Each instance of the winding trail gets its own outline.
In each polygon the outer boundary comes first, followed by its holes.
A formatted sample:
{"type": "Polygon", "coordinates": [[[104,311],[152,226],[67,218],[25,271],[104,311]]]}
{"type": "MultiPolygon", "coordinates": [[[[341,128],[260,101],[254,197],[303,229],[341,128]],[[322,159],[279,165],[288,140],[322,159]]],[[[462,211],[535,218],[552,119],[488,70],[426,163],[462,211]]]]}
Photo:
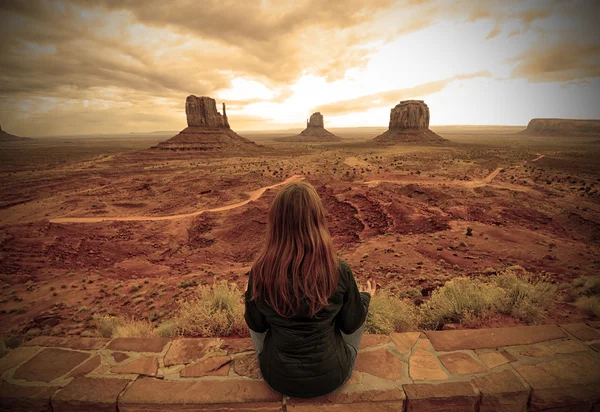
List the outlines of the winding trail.
{"type": "Polygon", "coordinates": [[[433,185],[448,185],[453,186],[476,187],[480,187],[490,183],[500,172],[503,168],[497,168],[483,179],[472,181],[451,180],[449,181],[429,179],[416,179],[412,178],[393,180],[375,180],[363,182],[364,185],[373,186],[383,183],[410,184],[433,185]]]}
{"type": "Polygon", "coordinates": [[[538,157],[532,160],[531,161],[531,162],[535,162],[545,157],[545,155],[541,154],[539,154],[538,157]]]}
{"type": "Polygon", "coordinates": [[[268,190],[288,183],[294,181],[300,181],[305,178],[300,175],[295,175],[290,177],[282,182],[269,186],[260,188],[249,193],[249,198],[240,202],[219,207],[210,209],[206,209],[190,213],[162,216],[118,216],[112,217],[108,216],[98,217],[67,217],[48,219],[52,223],[97,223],[105,221],[154,221],[173,220],[194,217],[206,212],[219,212],[238,208],[258,199],[268,190]]]}

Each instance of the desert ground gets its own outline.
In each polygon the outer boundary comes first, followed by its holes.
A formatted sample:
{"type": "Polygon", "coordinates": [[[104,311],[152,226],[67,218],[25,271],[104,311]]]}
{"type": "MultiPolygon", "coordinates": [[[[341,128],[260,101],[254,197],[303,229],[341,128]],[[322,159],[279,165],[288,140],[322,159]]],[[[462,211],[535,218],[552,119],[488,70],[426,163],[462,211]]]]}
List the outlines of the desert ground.
{"type": "MultiPolygon", "coordinates": [[[[450,141],[446,144],[433,146],[404,145],[376,146],[367,142],[385,128],[328,129],[345,140],[339,143],[297,145],[278,142],[276,138],[293,134],[289,131],[239,133],[272,149],[261,155],[226,157],[204,153],[160,151],[148,149],[175,134],[40,138],[27,143],[3,143],[0,152],[0,333],[71,335],[93,333],[93,314],[150,319],[155,324],[169,319],[180,301],[194,297],[195,286],[226,280],[242,285],[265,237],[267,209],[279,186],[289,180],[304,179],[315,185],[327,209],[329,226],[340,256],[349,262],[359,282],[370,278],[419,304],[447,281],[458,276],[485,277],[512,266],[559,284],[559,295],[577,277],[597,275],[600,264],[600,137],[533,137],[517,133],[525,127],[448,126],[431,129],[450,141]]],[[[582,319],[588,316],[566,300],[559,299],[546,322],[582,319]]],[[[513,319],[494,318],[479,326],[498,326],[519,323],[513,319]]]]}

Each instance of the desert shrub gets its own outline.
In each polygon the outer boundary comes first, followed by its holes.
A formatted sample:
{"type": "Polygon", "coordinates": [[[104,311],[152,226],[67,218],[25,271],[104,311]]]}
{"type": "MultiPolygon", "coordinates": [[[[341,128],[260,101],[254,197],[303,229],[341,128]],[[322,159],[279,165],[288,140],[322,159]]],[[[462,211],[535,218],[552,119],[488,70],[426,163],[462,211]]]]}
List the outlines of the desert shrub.
{"type": "Polygon", "coordinates": [[[460,322],[468,318],[472,319],[492,310],[494,306],[503,296],[503,292],[501,288],[492,284],[487,284],[480,281],[463,277],[459,277],[448,282],[442,287],[434,291],[429,300],[420,306],[421,320],[421,326],[426,329],[436,329],[443,324],[460,322]]]}
{"type": "Polygon", "coordinates": [[[169,338],[173,337],[177,335],[176,324],[177,323],[172,320],[168,320],[163,322],[156,328],[157,335],[163,338],[169,338]]]}
{"type": "Polygon", "coordinates": [[[388,334],[392,332],[411,330],[415,330],[418,326],[418,310],[412,303],[395,296],[389,292],[389,290],[381,289],[376,295],[372,297],[366,321],[365,333],[388,334]]]}
{"type": "Polygon", "coordinates": [[[105,338],[111,338],[118,325],[122,324],[122,319],[114,316],[94,315],[93,317],[97,332],[99,336],[105,338]]]}
{"type": "Polygon", "coordinates": [[[113,333],[113,337],[133,337],[144,338],[155,337],[158,335],[156,330],[151,322],[147,320],[123,319],[121,324],[117,325],[113,333]]]}
{"type": "Polygon", "coordinates": [[[556,286],[546,282],[544,278],[539,279],[535,279],[527,275],[523,277],[518,277],[513,271],[508,271],[492,278],[492,281],[498,286],[503,289],[505,293],[501,300],[495,304],[497,310],[501,313],[509,315],[527,323],[535,323],[542,319],[546,311],[555,298],[556,286]]]}
{"type": "Polygon", "coordinates": [[[4,341],[2,340],[0,340],[0,358],[4,357],[9,351],[9,350],[6,345],[4,341]]]}
{"type": "Polygon", "coordinates": [[[596,317],[600,317],[600,297],[596,296],[583,296],[577,300],[575,304],[578,308],[591,315],[596,317]]]}
{"type": "Polygon", "coordinates": [[[467,320],[472,321],[477,318],[492,313],[500,313],[514,317],[526,323],[535,323],[540,321],[555,298],[556,287],[543,279],[535,279],[527,275],[520,277],[510,270],[490,278],[487,282],[477,279],[471,279],[463,277],[454,279],[448,282],[441,288],[434,291],[429,301],[420,306],[421,326],[426,329],[436,329],[447,323],[459,323],[467,320]]]}
{"type": "Polygon", "coordinates": [[[596,295],[596,296],[600,295],[600,276],[592,276],[585,278],[583,284],[583,289],[582,293],[587,296],[596,295]]]}
{"type": "Polygon", "coordinates": [[[94,319],[98,335],[105,338],[116,337],[153,337],[157,336],[157,332],[151,322],[145,320],[125,319],[113,316],[94,315],[94,319]]]}
{"type": "MultiPolygon", "coordinates": [[[[235,334],[247,335],[248,331],[244,319],[244,310],[243,293],[235,285],[231,285],[223,281],[212,285],[198,287],[199,296],[192,300],[182,301],[170,327],[169,335],[203,336],[208,337],[235,334]]],[[[163,326],[163,333],[167,333],[167,326],[163,326]]]]}

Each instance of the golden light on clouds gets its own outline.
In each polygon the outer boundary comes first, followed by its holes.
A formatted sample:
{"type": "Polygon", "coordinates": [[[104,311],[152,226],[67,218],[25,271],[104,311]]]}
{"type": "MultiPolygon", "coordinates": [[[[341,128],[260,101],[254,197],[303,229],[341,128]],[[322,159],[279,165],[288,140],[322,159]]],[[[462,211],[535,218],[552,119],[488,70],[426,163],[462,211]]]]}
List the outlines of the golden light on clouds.
{"type": "Polygon", "coordinates": [[[600,4],[594,1],[558,0],[528,1],[446,1],[442,0],[320,1],[121,1],[103,0],[25,1],[0,2],[0,124],[12,133],[27,136],[179,130],[185,126],[184,101],[188,94],[207,95],[228,103],[230,123],[235,130],[263,130],[301,126],[310,111],[321,110],[329,126],[386,126],[391,107],[401,99],[424,98],[430,107],[432,124],[526,124],[531,117],[600,118],[600,4]]]}

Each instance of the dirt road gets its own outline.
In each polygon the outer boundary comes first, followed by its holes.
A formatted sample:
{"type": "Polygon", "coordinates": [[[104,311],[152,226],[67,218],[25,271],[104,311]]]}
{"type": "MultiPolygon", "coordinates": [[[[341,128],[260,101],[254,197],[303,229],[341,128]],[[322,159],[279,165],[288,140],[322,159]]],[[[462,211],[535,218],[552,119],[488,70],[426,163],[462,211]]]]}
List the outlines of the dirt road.
{"type": "Polygon", "coordinates": [[[234,209],[245,205],[260,198],[267,190],[280,186],[293,181],[300,181],[305,178],[300,175],[295,175],[277,184],[261,188],[249,193],[249,198],[240,202],[211,209],[207,209],[189,213],[163,216],[115,216],[111,217],[107,216],[99,217],[67,217],[48,219],[52,223],[97,223],[105,221],[156,221],[182,219],[190,217],[194,217],[206,212],[219,212],[234,209]]]}

